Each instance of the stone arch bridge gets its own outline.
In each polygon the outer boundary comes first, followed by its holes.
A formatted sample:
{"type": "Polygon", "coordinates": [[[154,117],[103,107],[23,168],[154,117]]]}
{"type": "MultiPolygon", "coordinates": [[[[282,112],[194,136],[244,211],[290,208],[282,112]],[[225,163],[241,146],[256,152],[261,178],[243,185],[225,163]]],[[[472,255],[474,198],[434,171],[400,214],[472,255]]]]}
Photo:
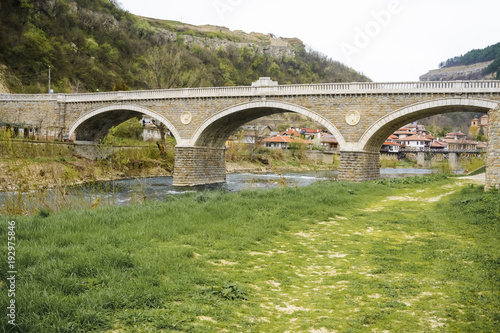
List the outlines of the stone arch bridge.
{"type": "Polygon", "coordinates": [[[226,178],[224,141],[241,125],[263,116],[285,112],[295,112],[306,116],[325,126],[338,139],[340,150],[339,180],[356,181],[372,180],[379,177],[379,149],[386,138],[401,126],[428,116],[445,113],[462,111],[489,114],[489,137],[487,157],[487,188],[500,187],[500,81],[407,82],[403,83],[345,83],[294,85],[281,85],[267,78],[262,78],[250,86],[93,93],[30,95],[6,94],[0,95],[0,122],[29,124],[33,127],[57,129],[60,139],[98,142],[111,127],[135,116],[145,114],[165,124],[177,141],[174,175],[174,185],[182,186],[224,182],[226,178]]]}

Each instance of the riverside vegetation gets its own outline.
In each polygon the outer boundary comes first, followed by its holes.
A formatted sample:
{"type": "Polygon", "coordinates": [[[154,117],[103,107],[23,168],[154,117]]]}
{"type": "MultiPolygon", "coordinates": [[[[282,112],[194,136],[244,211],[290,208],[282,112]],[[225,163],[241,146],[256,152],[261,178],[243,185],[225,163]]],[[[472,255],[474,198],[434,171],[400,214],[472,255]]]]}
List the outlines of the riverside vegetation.
{"type": "MultiPolygon", "coordinates": [[[[32,217],[0,217],[0,238],[7,240],[8,221],[16,220],[17,262],[16,302],[17,326],[13,328],[4,319],[0,324],[4,332],[215,332],[228,331],[251,332],[349,332],[382,331],[407,332],[497,332],[500,328],[500,244],[499,240],[500,196],[496,189],[485,193],[483,187],[465,184],[462,180],[437,175],[433,176],[355,183],[331,182],[317,183],[304,188],[282,188],[264,191],[193,193],[168,198],[163,202],[153,202],[125,207],[110,206],[91,210],[65,211],[57,213],[42,212],[32,217]]],[[[1,304],[7,304],[7,261],[1,260],[1,304]]],[[[0,257],[6,258],[7,246],[1,246],[0,257]]]]}

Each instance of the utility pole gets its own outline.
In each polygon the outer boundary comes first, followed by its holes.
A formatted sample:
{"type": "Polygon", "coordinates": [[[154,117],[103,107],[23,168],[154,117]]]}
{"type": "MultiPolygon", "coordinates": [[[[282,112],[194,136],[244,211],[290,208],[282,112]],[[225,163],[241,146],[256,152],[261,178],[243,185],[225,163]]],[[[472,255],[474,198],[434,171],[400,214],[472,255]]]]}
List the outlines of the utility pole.
{"type": "Polygon", "coordinates": [[[50,95],[51,91],[51,68],[52,67],[48,66],[49,70],[48,81],[48,92],[50,95]]]}

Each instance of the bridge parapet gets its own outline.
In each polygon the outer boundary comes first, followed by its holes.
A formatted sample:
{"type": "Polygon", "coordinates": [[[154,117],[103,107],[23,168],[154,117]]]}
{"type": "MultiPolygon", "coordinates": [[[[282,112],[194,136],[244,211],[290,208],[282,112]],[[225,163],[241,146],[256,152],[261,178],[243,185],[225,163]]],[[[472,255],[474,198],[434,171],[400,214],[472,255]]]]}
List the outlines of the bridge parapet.
{"type": "Polygon", "coordinates": [[[438,154],[457,153],[472,153],[474,154],[486,152],[476,149],[432,149],[427,148],[425,149],[402,149],[398,152],[403,153],[429,153],[438,154]]]}
{"type": "Polygon", "coordinates": [[[140,100],[163,99],[177,99],[227,97],[277,96],[318,95],[345,95],[368,94],[410,94],[443,93],[455,94],[472,93],[500,93],[500,81],[438,81],[416,82],[393,82],[383,83],[371,82],[306,84],[300,85],[267,85],[224,87],[190,88],[177,89],[107,92],[75,94],[29,94],[0,94],[0,101],[13,101],[34,100],[57,101],[67,103],[102,101],[140,100]]]}

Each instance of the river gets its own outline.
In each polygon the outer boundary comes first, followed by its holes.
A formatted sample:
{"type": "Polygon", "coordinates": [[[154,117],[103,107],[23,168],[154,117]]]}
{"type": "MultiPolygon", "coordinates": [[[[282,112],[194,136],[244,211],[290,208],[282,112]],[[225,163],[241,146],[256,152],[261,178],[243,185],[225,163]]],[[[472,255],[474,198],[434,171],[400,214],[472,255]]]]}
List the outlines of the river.
{"type": "MultiPolygon", "coordinates": [[[[87,203],[87,208],[97,197],[101,204],[127,205],[133,202],[140,202],[146,200],[163,200],[168,196],[177,195],[188,192],[221,190],[229,192],[257,189],[267,189],[286,186],[293,187],[300,187],[309,185],[316,182],[323,181],[336,180],[339,171],[318,171],[316,172],[303,172],[276,174],[261,174],[245,173],[227,174],[227,183],[188,187],[174,187],[172,177],[158,177],[109,181],[90,185],[73,186],[67,189],[67,193],[63,197],[63,201],[69,203],[67,208],[74,207],[74,202],[87,203]]],[[[47,206],[61,205],[61,191],[55,190],[44,191],[43,196],[37,191],[21,194],[29,211],[37,210],[41,203],[47,206]]],[[[430,174],[435,170],[427,169],[387,169],[381,169],[381,177],[387,178],[403,177],[430,174]]],[[[18,198],[19,193],[5,192],[0,194],[0,205],[7,201],[11,206],[18,198]]]]}
{"type": "MultiPolygon", "coordinates": [[[[158,177],[138,179],[120,180],[102,183],[98,192],[107,192],[112,193],[115,202],[119,205],[126,205],[132,200],[136,200],[141,197],[156,200],[162,200],[169,195],[176,195],[188,192],[220,190],[231,192],[256,189],[268,189],[285,186],[294,187],[299,187],[306,186],[319,181],[335,180],[339,171],[318,171],[316,172],[303,172],[285,173],[280,175],[271,173],[265,174],[243,173],[227,174],[226,183],[220,184],[215,184],[192,187],[175,187],[172,185],[173,177],[158,177]]],[[[381,169],[381,177],[386,178],[404,177],[429,174],[435,172],[435,170],[427,169],[381,169]]]]}

